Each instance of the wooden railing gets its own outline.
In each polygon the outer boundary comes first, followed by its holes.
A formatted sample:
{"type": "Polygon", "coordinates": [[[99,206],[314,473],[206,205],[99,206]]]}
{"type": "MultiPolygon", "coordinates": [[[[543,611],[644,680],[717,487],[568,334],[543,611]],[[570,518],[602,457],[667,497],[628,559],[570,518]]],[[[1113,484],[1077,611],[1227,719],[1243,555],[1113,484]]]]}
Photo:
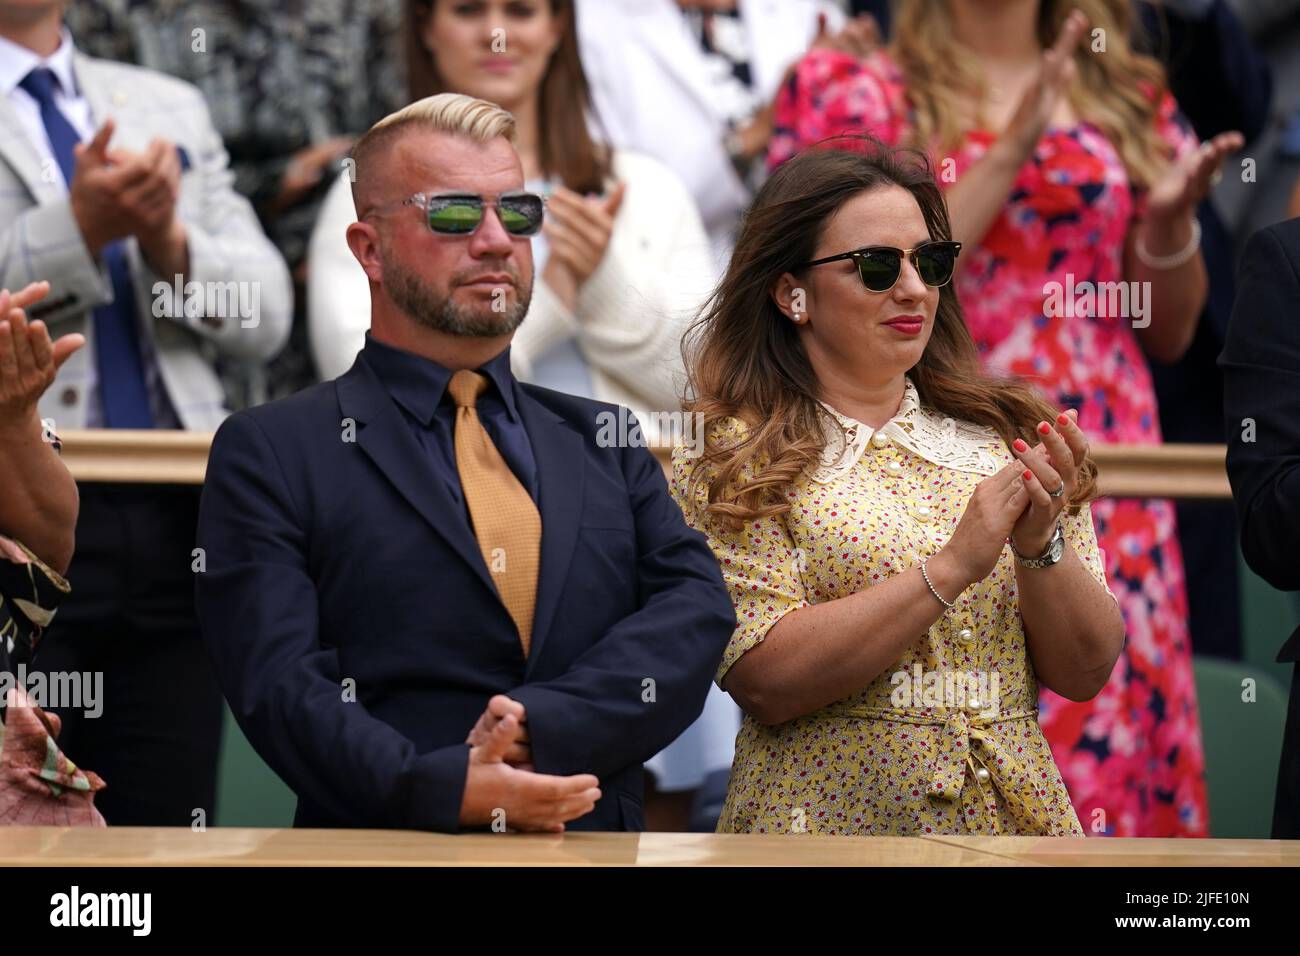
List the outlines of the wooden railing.
{"type": "Polygon", "coordinates": [[[469,833],[453,835],[413,831],[337,829],[169,828],[119,827],[81,828],[0,826],[0,859],[12,866],[90,867],[339,866],[679,866],[911,866],[1154,867],[1300,866],[1300,841],[1266,840],[1035,837],[1027,836],[833,836],[824,834],[604,833],[576,832],[524,835],[469,833]]]}
{"type": "MultiPolygon", "coordinates": [[[[212,434],[173,431],[85,430],[62,433],[63,457],[76,479],[83,482],[114,482],[202,484],[212,434]]],[[[1225,445],[1092,445],[1092,453],[1099,466],[1102,493],[1119,497],[1162,497],[1195,499],[1231,497],[1225,469],[1225,445]]],[[[655,452],[666,464],[670,449],[656,448],[655,452]]]]}

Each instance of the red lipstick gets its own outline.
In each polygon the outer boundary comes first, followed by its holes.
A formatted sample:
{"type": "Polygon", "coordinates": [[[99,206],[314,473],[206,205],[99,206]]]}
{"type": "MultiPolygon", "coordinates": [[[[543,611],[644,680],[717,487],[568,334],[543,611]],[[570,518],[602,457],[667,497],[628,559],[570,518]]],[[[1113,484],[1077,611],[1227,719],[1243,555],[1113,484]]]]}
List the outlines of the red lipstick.
{"type": "Polygon", "coordinates": [[[920,315],[907,315],[898,317],[883,324],[905,335],[912,336],[920,334],[924,323],[924,318],[920,315]]]}

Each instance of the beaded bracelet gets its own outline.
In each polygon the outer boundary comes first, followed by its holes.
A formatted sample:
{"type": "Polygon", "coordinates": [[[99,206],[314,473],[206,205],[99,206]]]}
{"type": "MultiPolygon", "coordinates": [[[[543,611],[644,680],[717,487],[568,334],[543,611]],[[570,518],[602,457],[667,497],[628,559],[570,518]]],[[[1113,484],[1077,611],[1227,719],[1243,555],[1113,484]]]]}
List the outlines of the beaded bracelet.
{"type": "Polygon", "coordinates": [[[1177,268],[1189,261],[1195,254],[1200,244],[1201,238],[1201,228],[1199,223],[1194,217],[1191,221],[1192,233],[1191,239],[1183,249],[1168,255],[1154,256],[1148,252],[1141,236],[1136,239],[1135,248],[1138,259],[1149,268],[1157,270],[1167,270],[1177,268]]]}
{"type": "Polygon", "coordinates": [[[921,562],[920,567],[924,580],[932,594],[943,604],[950,609],[956,607],[956,602],[949,602],[942,598],[934,587],[928,576],[926,566],[928,559],[921,562]]]}

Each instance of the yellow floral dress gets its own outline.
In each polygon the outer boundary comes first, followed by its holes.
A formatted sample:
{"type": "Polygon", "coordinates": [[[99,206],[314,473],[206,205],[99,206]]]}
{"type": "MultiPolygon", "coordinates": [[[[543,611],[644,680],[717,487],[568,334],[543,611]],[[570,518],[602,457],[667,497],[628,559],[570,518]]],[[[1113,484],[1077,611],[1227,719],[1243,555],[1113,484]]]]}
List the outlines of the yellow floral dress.
{"type": "MultiPolygon", "coordinates": [[[[1006,547],[991,575],[968,589],[897,662],[860,691],[823,709],[777,726],[764,726],[746,715],[740,733],[718,832],[809,832],[833,834],[1083,834],[1080,824],[1036,718],[1038,694],[1018,607],[1014,557],[1006,547]]],[[[690,525],[706,534],[724,573],[739,620],[716,677],[720,684],[729,668],[789,611],[851,595],[917,565],[940,549],[954,530],[976,485],[1015,458],[994,430],[945,418],[922,405],[910,378],[897,414],[877,431],[826,406],[828,441],[819,467],[789,488],[790,512],[734,528],[706,513],[708,471],[691,483],[702,461],[683,446],[674,451],[672,490],[690,525]]],[[[1107,584],[1089,508],[1063,513],[1063,535],[1097,581],[1107,584]]],[[[718,426],[723,441],[743,438],[744,424],[733,419],[718,426]]]]}

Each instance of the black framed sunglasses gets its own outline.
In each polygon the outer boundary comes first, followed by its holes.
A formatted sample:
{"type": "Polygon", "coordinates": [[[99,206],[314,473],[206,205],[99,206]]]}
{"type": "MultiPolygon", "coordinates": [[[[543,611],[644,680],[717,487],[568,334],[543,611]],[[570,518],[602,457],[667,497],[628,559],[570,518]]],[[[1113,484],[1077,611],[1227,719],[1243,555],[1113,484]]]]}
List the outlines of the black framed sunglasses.
{"type": "Polygon", "coordinates": [[[546,203],[545,197],[529,192],[514,192],[500,195],[495,199],[473,194],[444,194],[434,195],[418,193],[401,202],[400,206],[414,206],[420,209],[430,230],[438,234],[464,236],[472,234],[482,222],[488,208],[495,208],[504,227],[514,237],[532,237],[541,231],[546,203]]]}
{"type": "Polygon", "coordinates": [[[856,262],[862,283],[871,292],[886,292],[893,288],[900,276],[903,257],[909,258],[925,285],[937,288],[947,285],[953,277],[957,257],[962,247],[962,243],[949,240],[934,240],[906,250],[885,246],[871,246],[808,262],[801,268],[808,268],[840,260],[852,259],[856,262]]]}

